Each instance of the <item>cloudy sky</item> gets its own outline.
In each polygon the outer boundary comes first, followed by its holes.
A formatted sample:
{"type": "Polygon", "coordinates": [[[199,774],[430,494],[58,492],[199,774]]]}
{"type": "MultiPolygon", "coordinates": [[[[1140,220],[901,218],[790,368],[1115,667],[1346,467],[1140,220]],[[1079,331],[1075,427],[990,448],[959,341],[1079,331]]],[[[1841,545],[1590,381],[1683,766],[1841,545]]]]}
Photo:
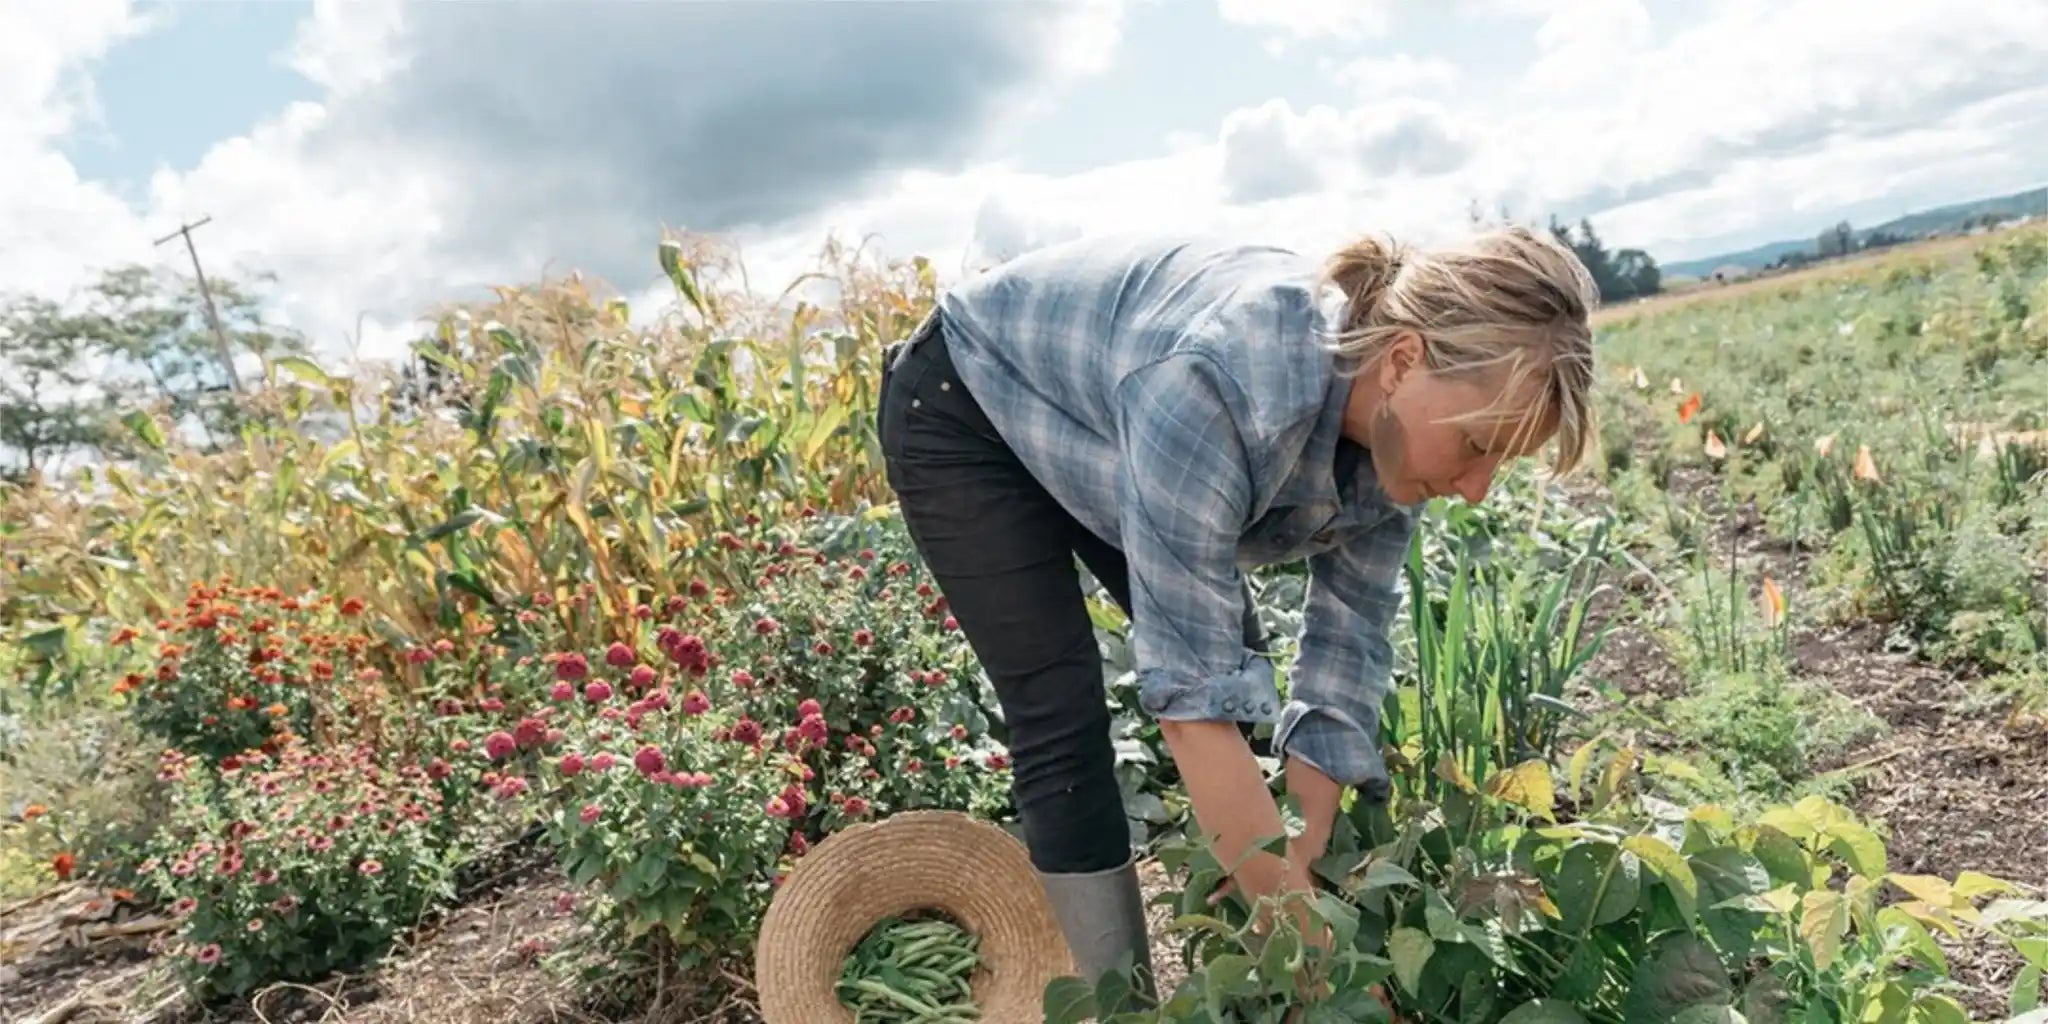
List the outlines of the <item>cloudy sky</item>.
{"type": "Polygon", "coordinates": [[[328,352],[380,356],[397,350],[429,303],[578,268],[633,296],[656,293],[654,247],[664,226],[716,233],[741,242],[754,284],[772,290],[802,271],[830,233],[895,255],[930,254],[946,274],[1083,231],[1135,228],[1235,231],[1308,248],[1379,230],[1424,243],[1460,229],[1473,202],[1529,220],[1590,215],[1607,240],[1676,260],[2043,183],[2048,166],[2048,5],[2040,0],[1456,0],[1153,0],[888,2],[532,0],[468,3],[0,0],[0,290],[62,294],[107,264],[140,260],[182,269],[182,249],[150,243],[188,218],[213,217],[197,234],[211,271],[276,273],[278,312],[328,352]]]}

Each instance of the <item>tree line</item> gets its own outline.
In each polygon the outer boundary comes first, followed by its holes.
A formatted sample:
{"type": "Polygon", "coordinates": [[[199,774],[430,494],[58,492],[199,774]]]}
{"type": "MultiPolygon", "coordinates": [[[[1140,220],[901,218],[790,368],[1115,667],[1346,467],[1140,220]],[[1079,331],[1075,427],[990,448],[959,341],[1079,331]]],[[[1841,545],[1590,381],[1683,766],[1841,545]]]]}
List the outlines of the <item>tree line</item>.
{"type": "MultiPolygon", "coordinates": [[[[66,456],[81,454],[113,459],[134,455],[157,415],[201,449],[216,450],[232,443],[253,411],[234,394],[196,280],[132,264],[108,270],[65,302],[34,295],[14,295],[0,305],[0,480],[21,482],[35,478],[66,456]]],[[[265,359],[307,354],[307,342],[300,333],[268,323],[250,282],[208,278],[229,351],[265,359]]]]}

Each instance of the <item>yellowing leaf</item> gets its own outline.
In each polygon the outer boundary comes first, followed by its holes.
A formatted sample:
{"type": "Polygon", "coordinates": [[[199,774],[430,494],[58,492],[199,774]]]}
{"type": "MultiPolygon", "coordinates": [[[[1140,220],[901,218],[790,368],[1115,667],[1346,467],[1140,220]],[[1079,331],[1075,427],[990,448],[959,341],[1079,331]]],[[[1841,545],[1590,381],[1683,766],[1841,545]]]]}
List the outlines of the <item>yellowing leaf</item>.
{"type": "Polygon", "coordinates": [[[1567,769],[1570,796],[1575,803],[1579,800],[1586,773],[1599,743],[1605,734],[1586,741],[1569,758],[1567,769]]]}
{"type": "Polygon", "coordinates": [[[1678,851],[1662,840],[1650,835],[1634,835],[1623,842],[1624,848],[1635,854],[1662,878],[1677,900],[1682,914],[1689,920],[1696,914],[1698,898],[1698,882],[1687,861],[1678,851]]]}
{"type": "Polygon", "coordinates": [[[1793,885],[1787,884],[1759,895],[1759,900],[1777,913],[1788,913],[1800,904],[1793,885]]]}
{"type": "Polygon", "coordinates": [[[1813,954],[1816,968],[1827,971],[1839,954],[1849,921],[1849,907],[1842,893],[1829,890],[1819,890],[1806,893],[1801,901],[1801,918],[1799,924],[1799,933],[1813,954]]]}
{"type": "Polygon", "coordinates": [[[1958,902],[1951,884],[1938,876],[1896,873],[1892,873],[1884,877],[1889,881],[1917,899],[1932,905],[1947,908],[1958,902]]]}
{"type": "Polygon", "coordinates": [[[1508,771],[1499,773],[1489,778],[1486,788],[1488,794],[1529,811],[1548,820],[1554,820],[1555,797],[1553,784],[1547,765],[1541,761],[1532,759],[1521,763],[1508,771]]]}
{"type": "Polygon", "coordinates": [[[1437,776],[1465,792],[1476,793],[1478,788],[1450,754],[1446,753],[1440,757],[1437,767],[1437,776]]]}
{"type": "Polygon", "coordinates": [[[1971,900],[1983,895],[1999,893],[2017,895],[2020,891],[2016,886],[2009,882],[1975,871],[1963,871],[1957,876],[1953,889],[1958,896],[1966,900],[1971,900]]]}

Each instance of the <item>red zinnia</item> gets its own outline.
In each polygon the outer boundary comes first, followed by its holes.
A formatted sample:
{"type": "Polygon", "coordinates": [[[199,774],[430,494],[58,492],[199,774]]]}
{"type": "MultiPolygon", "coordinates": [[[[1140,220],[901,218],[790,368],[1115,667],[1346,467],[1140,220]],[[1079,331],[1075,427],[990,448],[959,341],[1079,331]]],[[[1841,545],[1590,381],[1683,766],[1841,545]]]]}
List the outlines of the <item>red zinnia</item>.
{"type": "Polygon", "coordinates": [[[685,714],[692,716],[702,715],[710,710],[711,704],[707,696],[700,691],[693,690],[684,698],[683,707],[685,714]]]}
{"type": "Polygon", "coordinates": [[[636,754],[634,760],[635,767],[645,776],[652,776],[664,770],[666,763],[665,757],[659,749],[650,745],[642,747],[636,754]]]}
{"type": "Polygon", "coordinates": [[[572,777],[581,773],[584,767],[584,761],[580,754],[572,752],[563,756],[559,762],[559,767],[563,775],[572,777]]]}
{"type": "Polygon", "coordinates": [[[586,825],[593,824],[597,821],[601,813],[599,805],[593,803],[584,805],[579,814],[579,820],[586,825]]]}
{"type": "Polygon", "coordinates": [[[583,691],[585,699],[591,703],[601,703],[609,699],[613,692],[609,684],[601,680],[597,680],[586,684],[583,691]]]}
{"type": "Polygon", "coordinates": [[[637,657],[632,648],[621,642],[614,642],[608,648],[606,654],[606,661],[610,666],[618,668],[627,668],[637,663],[637,657]]]}
{"type": "Polygon", "coordinates": [[[579,680],[587,675],[589,667],[587,659],[580,653],[571,652],[561,655],[555,665],[555,673],[558,679],[569,681],[579,680]]]}

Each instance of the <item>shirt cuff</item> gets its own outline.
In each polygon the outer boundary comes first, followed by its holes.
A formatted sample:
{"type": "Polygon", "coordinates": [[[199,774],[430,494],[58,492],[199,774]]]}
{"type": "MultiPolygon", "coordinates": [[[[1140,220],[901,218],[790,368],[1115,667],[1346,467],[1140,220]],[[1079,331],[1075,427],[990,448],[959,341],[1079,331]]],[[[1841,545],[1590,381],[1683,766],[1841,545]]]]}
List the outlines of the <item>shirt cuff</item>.
{"type": "Polygon", "coordinates": [[[1237,671],[1203,678],[1157,668],[1140,671],[1137,677],[1140,706],[1155,717],[1173,720],[1271,722],[1281,704],[1271,663],[1262,658],[1249,658],[1237,671]]]}
{"type": "Polygon", "coordinates": [[[1284,706],[1273,739],[1273,749],[1282,755],[1298,757],[1340,784],[1355,787],[1362,798],[1374,803],[1385,803],[1392,787],[1379,748],[1379,722],[1376,713],[1363,723],[1333,708],[1315,706],[1295,699],[1284,706]]]}

